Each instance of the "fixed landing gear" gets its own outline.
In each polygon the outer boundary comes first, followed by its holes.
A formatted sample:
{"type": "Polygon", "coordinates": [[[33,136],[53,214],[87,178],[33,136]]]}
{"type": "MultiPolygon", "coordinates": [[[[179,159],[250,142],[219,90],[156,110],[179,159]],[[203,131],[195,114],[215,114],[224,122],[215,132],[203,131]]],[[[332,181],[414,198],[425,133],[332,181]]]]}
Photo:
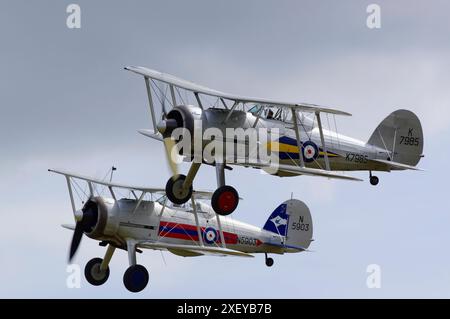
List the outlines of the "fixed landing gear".
{"type": "Polygon", "coordinates": [[[86,264],[85,269],[85,275],[86,279],[90,284],[95,286],[99,286],[105,283],[109,277],[110,272],[109,267],[108,265],[106,269],[101,270],[101,265],[103,261],[103,259],[99,258],[93,258],[86,264]]]}
{"type": "Polygon", "coordinates": [[[379,182],[379,178],[376,176],[372,175],[372,172],[370,172],[370,184],[374,186],[376,186],[379,182]]]}
{"type": "Polygon", "coordinates": [[[93,258],[86,264],[85,269],[85,276],[87,281],[91,284],[95,286],[99,286],[105,283],[109,277],[110,272],[109,265],[110,261],[115,250],[115,246],[109,245],[107,250],[103,259],[99,258],[93,258]]]}
{"type": "MultiPolygon", "coordinates": [[[[225,164],[221,163],[216,163],[217,188],[211,199],[211,203],[212,207],[217,214],[224,216],[231,214],[237,207],[239,203],[239,195],[237,191],[234,187],[225,184],[225,176],[224,172],[225,168],[225,164]]],[[[165,189],[167,197],[172,203],[179,205],[183,204],[189,201],[192,195],[193,189],[192,183],[200,167],[201,163],[192,163],[187,176],[181,174],[175,175],[167,181],[165,189]]]]}
{"type": "Polygon", "coordinates": [[[127,245],[128,257],[130,266],[125,272],[123,278],[123,282],[126,288],[131,292],[136,293],[142,291],[147,285],[149,281],[149,274],[145,267],[136,263],[136,245],[134,241],[127,241],[127,245]]]}
{"type": "Polygon", "coordinates": [[[273,258],[269,257],[268,256],[266,252],[265,254],[265,263],[267,267],[272,267],[274,263],[274,262],[273,258]]]}
{"type": "MultiPolygon", "coordinates": [[[[132,241],[126,243],[127,245],[128,255],[130,266],[125,272],[123,278],[123,282],[126,288],[131,292],[136,293],[142,291],[147,285],[149,281],[149,273],[145,267],[136,263],[136,244],[132,241]]],[[[109,245],[104,258],[94,258],[87,263],[85,267],[85,276],[88,282],[95,286],[99,286],[105,283],[109,277],[110,272],[109,263],[115,250],[115,246],[109,245]]]]}
{"type": "Polygon", "coordinates": [[[129,267],[124,274],[123,278],[123,282],[126,288],[131,292],[137,293],[143,290],[147,286],[149,279],[149,274],[145,267],[141,265],[137,264],[129,267]]]}
{"type": "Polygon", "coordinates": [[[168,199],[175,204],[181,205],[187,202],[191,198],[193,190],[192,184],[188,187],[183,187],[186,179],[185,175],[180,174],[174,176],[167,181],[165,189],[168,199]]]}
{"type": "Polygon", "coordinates": [[[227,185],[223,185],[218,188],[213,194],[211,199],[211,203],[212,207],[217,214],[224,216],[231,214],[237,207],[239,202],[239,196],[237,191],[231,186],[227,185]]]}

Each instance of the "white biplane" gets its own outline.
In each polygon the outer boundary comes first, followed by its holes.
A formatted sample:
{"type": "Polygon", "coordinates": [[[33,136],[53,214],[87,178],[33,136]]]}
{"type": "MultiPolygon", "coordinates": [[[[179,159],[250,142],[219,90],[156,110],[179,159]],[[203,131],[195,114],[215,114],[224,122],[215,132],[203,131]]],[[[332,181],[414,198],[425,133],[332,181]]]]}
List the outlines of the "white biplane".
{"type": "Polygon", "coordinates": [[[228,215],[236,209],[239,201],[238,193],[235,188],[225,183],[225,170],[235,165],[262,169],[280,177],[304,175],[358,181],[362,180],[335,171],[369,171],[371,185],[377,185],[379,181],[377,176],[372,175],[372,171],[417,170],[416,166],[423,155],[423,134],[420,121],[415,114],[407,110],[397,110],[384,119],[374,131],[367,143],[338,133],[336,128],[335,115],[351,115],[343,111],[305,103],[293,103],[246,97],[221,92],[176,77],[143,67],[126,67],[125,69],[144,76],[153,126],[153,130],[140,130],[141,134],[164,142],[168,160],[173,175],[167,182],[165,189],[168,198],[175,204],[185,204],[191,197],[194,179],[201,165],[205,163],[216,167],[217,188],[211,198],[211,204],[215,212],[222,215],[228,215]],[[250,157],[255,152],[246,138],[242,139],[227,136],[226,130],[231,128],[238,129],[266,129],[271,132],[276,130],[279,134],[271,135],[268,141],[257,136],[256,144],[276,153],[276,162],[250,157]],[[209,128],[215,128],[222,132],[223,153],[221,160],[205,161],[203,152],[212,141],[211,137],[206,137],[202,134],[209,128]],[[174,155],[174,151],[192,163],[187,175],[179,174],[174,155]],[[196,146],[188,150],[177,145],[189,139],[194,143],[198,123],[200,123],[200,152],[195,152],[196,146]],[[230,156],[229,143],[232,150],[239,145],[247,147],[245,157],[237,158],[230,156]],[[154,97],[158,98],[162,114],[157,114],[154,97]],[[329,129],[324,128],[321,121],[325,114],[329,129]],[[184,129],[184,135],[174,135],[177,129],[184,129]],[[169,111],[166,107],[167,103],[173,107],[169,111]]]}
{"type": "Polygon", "coordinates": [[[76,224],[62,226],[74,231],[69,254],[69,262],[73,258],[80,244],[83,234],[99,242],[100,246],[107,246],[104,258],[94,258],[85,265],[85,277],[90,284],[98,286],[106,282],[110,274],[109,264],[113,255],[117,248],[128,251],[129,266],[123,277],[124,286],[131,292],[139,292],[145,288],[149,280],[149,274],[144,266],[137,263],[136,254],[143,249],[166,250],[179,256],[188,257],[207,255],[224,256],[252,257],[253,253],[264,253],[267,266],[271,267],[275,261],[267,255],[301,252],[307,250],[312,240],[313,228],[311,215],[307,206],[301,201],[294,199],[287,200],[276,208],[262,228],[257,227],[216,214],[209,205],[200,201],[212,197],[211,192],[193,191],[190,204],[179,206],[170,205],[162,188],[139,187],[104,181],[64,171],[50,169],[51,172],[63,175],[66,180],[71,204],[76,224]],[[128,192],[128,196],[118,197],[124,191],[128,192]],[[76,194],[78,194],[81,208],[78,208],[76,194]],[[108,193],[103,195],[102,189],[108,193]]]}

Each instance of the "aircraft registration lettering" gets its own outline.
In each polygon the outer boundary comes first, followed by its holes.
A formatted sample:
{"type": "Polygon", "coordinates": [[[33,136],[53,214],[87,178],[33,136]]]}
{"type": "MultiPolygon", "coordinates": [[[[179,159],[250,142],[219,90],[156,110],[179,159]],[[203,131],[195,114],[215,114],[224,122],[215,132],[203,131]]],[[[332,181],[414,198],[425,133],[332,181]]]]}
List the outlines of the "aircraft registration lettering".
{"type": "Polygon", "coordinates": [[[369,156],[360,154],[354,153],[347,153],[346,156],[346,161],[348,161],[358,163],[367,163],[368,161],[368,157],[369,156]]]}
{"type": "Polygon", "coordinates": [[[259,240],[258,240],[255,238],[248,237],[244,236],[239,236],[238,239],[238,243],[243,245],[258,246],[259,240]]]}
{"type": "Polygon", "coordinates": [[[310,224],[308,223],[304,223],[304,218],[303,216],[299,216],[299,218],[298,222],[293,222],[291,228],[291,229],[299,231],[309,231],[310,224]]]}

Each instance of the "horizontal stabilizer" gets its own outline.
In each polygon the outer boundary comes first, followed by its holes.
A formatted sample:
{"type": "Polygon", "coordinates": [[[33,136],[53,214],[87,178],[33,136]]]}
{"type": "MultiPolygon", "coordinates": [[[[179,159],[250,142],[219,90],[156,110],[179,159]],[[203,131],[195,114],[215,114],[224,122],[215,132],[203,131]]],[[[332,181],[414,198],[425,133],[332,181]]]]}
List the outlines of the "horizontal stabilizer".
{"type": "Polygon", "coordinates": [[[376,159],[372,160],[372,161],[384,164],[388,166],[389,168],[405,170],[410,170],[423,171],[423,170],[414,166],[409,165],[401,163],[386,160],[376,159]]]}
{"type": "Polygon", "coordinates": [[[138,132],[143,135],[162,142],[163,140],[163,138],[161,134],[160,133],[156,133],[151,130],[145,129],[142,129],[138,130],[138,132]]]}
{"type": "Polygon", "coordinates": [[[66,229],[71,230],[75,231],[73,230],[75,230],[75,225],[63,224],[61,226],[66,229]]]}
{"type": "Polygon", "coordinates": [[[284,244],[270,243],[266,243],[264,244],[269,245],[282,248],[287,248],[294,249],[299,251],[303,251],[310,252],[307,248],[299,246],[290,245],[284,244]]]}

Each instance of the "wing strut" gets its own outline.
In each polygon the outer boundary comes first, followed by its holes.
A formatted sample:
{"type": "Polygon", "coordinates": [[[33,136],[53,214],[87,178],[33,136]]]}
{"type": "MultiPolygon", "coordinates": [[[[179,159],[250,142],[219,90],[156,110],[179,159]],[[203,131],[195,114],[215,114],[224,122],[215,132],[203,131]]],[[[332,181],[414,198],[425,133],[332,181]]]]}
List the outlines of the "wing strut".
{"type": "Polygon", "coordinates": [[[320,112],[316,111],[315,113],[317,118],[318,125],[321,141],[322,147],[324,154],[325,166],[326,170],[330,171],[330,165],[327,150],[325,143],[324,137],[322,124],[321,121],[320,112]]]}
{"type": "Polygon", "coordinates": [[[203,110],[203,106],[198,93],[196,91],[194,94],[197,101],[199,107],[203,110]]]}
{"type": "Polygon", "coordinates": [[[72,188],[70,180],[70,177],[66,175],[66,177],[65,175],[67,183],[70,199],[73,212],[74,214],[76,211],[75,204],[73,196],[72,188]]]}
{"type": "Polygon", "coordinates": [[[132,215],[135,214],[139,207],[142,201],[143,200],[146,193],[146,192],[143,191],[141,194],[135,207],[133,210],[132,215]]]}
{"type": "Polygon", "coordinates": [[[196,223],[198,236],[200,245],[203,247],[204,246],[203,239],[201,232],[201,230],[199,222],[197,210],[195,201],[194,196],[193,194],[191,197],[191,201],[193,209],[195,220],[196,223]]]}
{"type": "Polygon", "coordinates": [[[223,122],[223,123],[227,123],[229,119],[233,113],[236,107],[238,106],[239,102],[237,101],[235,101],[233,106],[231,108],[227,116],[223,122]]]}
{"type": "Polygon", "coordinates": [[[303,143],[301,142],[299,129],[297,115],[296,111],[293,107],[292,110],[291,108],[294,125],[294,128],[296,136],[297,143],[299,151],[299,158],[300,164],[302,168],[306,166],[305,165],[303,157],[303,153],[302,149],[303,147],[303,143]]]}
{"type": "Polygon", "coordinates": [[[175,93],[174,88],[175,87],[171,84],[169,85],[171,94],[173,108],[174,107],[177,105],[175,93]]]}
{"type": "Polygon", "coordinates": [[[149,102],[149,106],[151,113],[153,128],[153,130],[155,134],[159,132],[157,132],[157,127],[154,109],[151,91],[151,87],[149,82],[149,78],[145,76],[144,76],[146,87],[149,102]]]}
{"type": "Polygon", "coordinates": [[[219,216],[216,212],[216,217],[219,229],[220,236],[221,240],[222,247],[225,248],[226,248],[226,244],[225,241],[222,227],[220,219],[220,214],[219,216]]]}

